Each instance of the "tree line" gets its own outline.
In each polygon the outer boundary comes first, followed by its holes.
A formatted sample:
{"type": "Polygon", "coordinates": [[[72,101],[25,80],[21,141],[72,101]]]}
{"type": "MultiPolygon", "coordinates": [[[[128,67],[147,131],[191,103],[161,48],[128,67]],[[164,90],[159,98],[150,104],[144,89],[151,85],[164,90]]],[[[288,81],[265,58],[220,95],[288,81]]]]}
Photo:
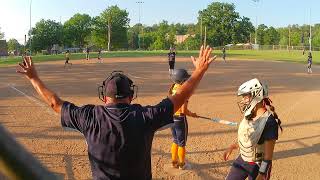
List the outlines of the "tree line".
{"type": "MultiPolygon", "coordinates": [[[[276,28],[262,24],[257,27],[256,31],[249,18],[240,15],[235,9],[235,5],[229,3],[213,2],[206,8],[198,12],[197,22],[193,24],[170,24],[164,20],[160,23],[149,26],[141,24],[137,24],[130,26],[129,12],[116,6],[111,6],[105,9],[99,16],[91,17],[87,14],[82,14],[78,13],[62,24],[53,20],[41,20],[30,30],[29,34],[30,38],[26,45],[30,50],[38,52],[42,50],[46,50],[50,51],[55,44],[68,48],[75,47],[80,48],[93,47],[109,50],[135,50],[139,49],[148,50],[154,50],[167,49],[174,45],[178,49],[186,49],[190,50],[197,49],[204,41],[211,46],[223,46],[228,44],[247,43],[254,43],[255,35],[258,44],[263,45],[290,45],[295,46],[308,45],[309,41],[309,25],[290,25],[287,27],[276,28]],[[175,44],[176,40],[176,35],[186,35],[184,43],[175,44]]],[[[312,39],[313,46],[320,46],[320,24],[316,24],[313,28],[312,39]]],[[[8,41],[8,49],[13,50],[21,46],[15,38],[8,41]]]]}

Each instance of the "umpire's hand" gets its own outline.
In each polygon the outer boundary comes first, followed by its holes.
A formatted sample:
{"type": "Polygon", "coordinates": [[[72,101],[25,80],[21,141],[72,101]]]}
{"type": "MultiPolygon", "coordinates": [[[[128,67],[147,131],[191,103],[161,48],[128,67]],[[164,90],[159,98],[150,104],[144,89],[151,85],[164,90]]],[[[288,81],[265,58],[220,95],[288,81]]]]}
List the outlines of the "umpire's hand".
{"type": "Polygon", "coordinates": [[[38,76],[35,68],[33,64],[32,59],[30,56],[26,56],[25,58],[24,56],[23,62],[19,63],[19,67],[17,68],[16,72],[22,74],[27,77],[35,89],[38,93],[54,111],[58,113],[61,113],[61,109],[64,102],[64,101],[59,98],[54,92],[47,88],[43,82],[42,82],[38,76]]]}
{"type": "Polygon", "coordinates": [[[19,68],[15,71],[17,72],[24,75],[30,80],[34,78],[37,78],[38,76],[34,66],[32,60],[31,56],[24,56],[23,58],[23,62],[19,63],[19,68]]]}
{"type": "Polygon", "coordinates": [[[194,71],[189,79],[184,83],[183,84],[173,96],[169,97],[172,102],[174,106],[174,112],[176,112],[184,103],[187,99],[189,99],[198,85],[203,76],[207,70],[211,62],[215,60],[217,56],[215,56],[211,57],[212,47],[211,49],[208,45],[207,47],[201,46],[199,53],[199,57],[197,59],[192,56],[191,57],[192,62],[195,67],[195,71],[194,71]]]}
{"type": "Polygon", "coordinates": [[[202,45],[199,52],[199,56],[198,59],[197,59],[192,56],[191,57],[193,64],[195,67],[195,69],[200,71],[201,72],[205,72],[208,68],[211,62],[215,60],[217,57],[216,55],[210,58],[212,50],[209,46],[205,47],[202,45]]]}

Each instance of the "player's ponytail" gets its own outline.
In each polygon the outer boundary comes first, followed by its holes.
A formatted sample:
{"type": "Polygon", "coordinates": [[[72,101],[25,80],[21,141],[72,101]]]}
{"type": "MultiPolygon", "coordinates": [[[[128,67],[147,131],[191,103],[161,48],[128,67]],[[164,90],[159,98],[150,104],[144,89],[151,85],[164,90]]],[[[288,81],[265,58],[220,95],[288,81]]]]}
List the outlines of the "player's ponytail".
{"type": "Polygon", "coordinates": [[[264,100],[263,98],[264,104],[265,102],[266,107],[272,114],[277,121],[278,125],[281,130],[282,133],[283,129],[281,125],[281,121],[278,116],[276,112],[275,111],[275,107],[271,104],[272,102],[269,98],[265,98],[264,100]]]}

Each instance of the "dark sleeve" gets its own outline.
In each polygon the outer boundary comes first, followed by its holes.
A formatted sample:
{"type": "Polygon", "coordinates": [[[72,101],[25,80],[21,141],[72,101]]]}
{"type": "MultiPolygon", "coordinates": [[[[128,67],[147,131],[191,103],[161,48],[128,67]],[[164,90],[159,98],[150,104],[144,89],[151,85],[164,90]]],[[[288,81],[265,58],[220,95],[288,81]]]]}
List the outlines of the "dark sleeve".
{"type": "Polygon", "coordinates": [[[271,115],[271,117],[270,115],[267,121],[261,137],[260,140],[266,141],[269,140],[278,140],[278,124],[275,118],[271,115]]]}
{"type": "Polygon", "coordinates": [[[160,103],[155,106],[148,106],[144,107],[144,109],[143,114],[145,123],[148,128],[150,128],[155,131],[160,128],[168,124],[174,123],[173,122],[173,117],[174,111],[173,113],[174,108],[173,104],[169,98],[163,99],[160,103]]]}
{"type": "Polygon", "coordinates": [[[87,105],[80,107],[78,107],[73,104],[69,102],[64,102],[62,107],[61,114],[61,123],[63,127],[65,127],[75,129],[79,131],[84,134],[88,125],[91,121],[90,119],[95,116],[93,115],[94,109],[94,105],[87,105]]]}

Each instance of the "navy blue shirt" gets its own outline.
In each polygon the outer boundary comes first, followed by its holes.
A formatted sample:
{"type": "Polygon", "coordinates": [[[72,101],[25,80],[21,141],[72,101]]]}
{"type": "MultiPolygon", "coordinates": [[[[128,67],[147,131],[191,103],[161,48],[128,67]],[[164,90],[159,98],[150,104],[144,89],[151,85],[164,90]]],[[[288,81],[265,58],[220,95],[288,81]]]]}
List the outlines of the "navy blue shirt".
{"type": "Polygon", "coordinates": [[[312,57],[308,57],[308,63],[312,64],[312,57]]]}
{"type": "Polygon", "coordinates": [[[168,53],[168,60],[171,61],[175,61],[176,52],[172,52],[168,53]]]}
{"type": "Polygon", "coordinates": [[[259,140],[258,144],[261,144],[265,142],[263,141],[272,140],[278,140],[278,125],[277,120],[273,117],[275,116],[271,115],[268,118],[268,119],[265,126],[262,134],[259,140]]]}
{"type": "Polygon", "coordinates": [[[94,179],[152,179],[151,168],[151,149],[153,137],[156,130],[163,126],[173,122],[173,105],[170,99],[166,98],[156,106],[149,106],[143,107],[138,104],[119,104],[103,106],[89,105],[78,107],[71,103],[65,101],[62,107],[61,118],[61,123],[63,127],[67,127],[75,129],[81,132],[84,136],[87,142],[89,159],[94,179]]]}

